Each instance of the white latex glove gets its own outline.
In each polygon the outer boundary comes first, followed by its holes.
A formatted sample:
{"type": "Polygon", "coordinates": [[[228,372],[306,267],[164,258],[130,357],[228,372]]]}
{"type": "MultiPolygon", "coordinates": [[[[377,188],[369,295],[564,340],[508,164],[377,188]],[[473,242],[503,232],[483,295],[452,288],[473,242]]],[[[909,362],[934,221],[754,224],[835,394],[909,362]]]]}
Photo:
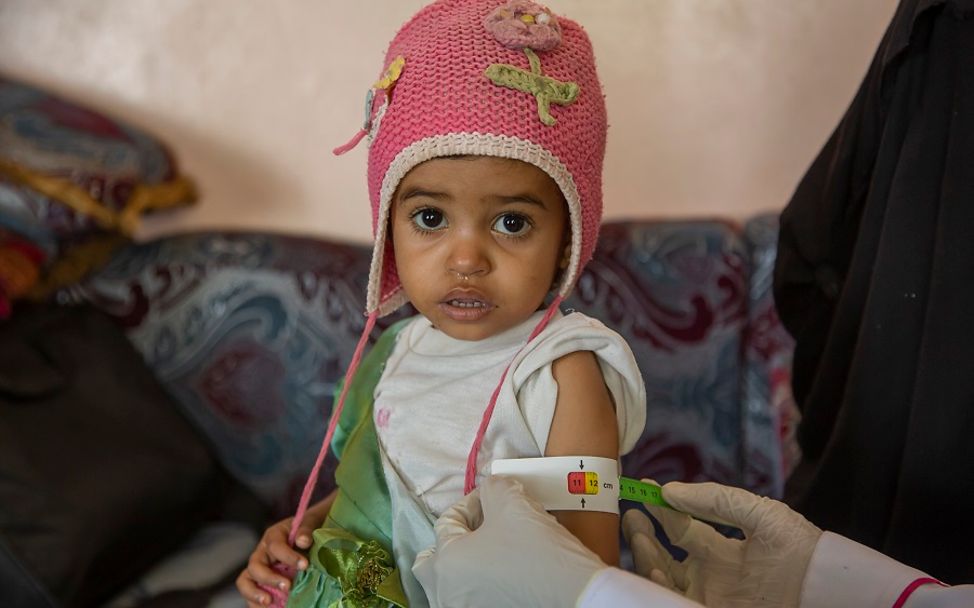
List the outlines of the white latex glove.
{"type": "Polygon", "coordinates": [[[412,571],[423,587],[432,607],[564,607],[573,606],[596,574],[608,567],[596,554],[587,548],[537,502],[525,495],[522,485],[512,478],[488,477],[480,487],[442,514],[435,524],[436,546],[417,555],[412,571]]]}
{"type": "Polygon", "coordinates": [[[759,607],[790,608],[799,606],[802,585],[811,557],[822,531],[781,502],[758,496],[744,490],[712,483],[690,484],[673,482],[663,486],[662,493],[665,500],[680,512],[660,507],[649,507],[650,512],[659,520],[672,544],[685,549],[689,555],[683,562],[675,561],[655,538],[650,520],[641,511],[629,510],[623,518],[623,530],[632,550],[637,572],[711,608],[728,607],[759,607]],[[726,538],[707,524],[689,516],[704,520],[729,524],[744,530],[746,540],[726,538]]]}

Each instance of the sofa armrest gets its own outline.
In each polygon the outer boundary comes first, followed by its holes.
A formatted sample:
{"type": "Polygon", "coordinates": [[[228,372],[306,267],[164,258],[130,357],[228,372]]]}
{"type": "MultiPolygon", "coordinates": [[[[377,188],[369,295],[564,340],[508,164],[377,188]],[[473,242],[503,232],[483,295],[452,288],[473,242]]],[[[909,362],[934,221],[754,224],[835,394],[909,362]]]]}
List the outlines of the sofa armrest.
{"type": "Polygon", "coordinates": [[[779,320],[775,307],[772,288],[778,233],[778,213],[768,213],[751,218],[744,226],[744,238],[748,248],[751,269],[749,291],[748,321],[743,358],[743,379],[745,486],[760,494],[778,498],[783,498],[785,481],[800,459],[800,452],[795,435],[800,416],[791,392],[791,372],[793,341],[779,320]]]}

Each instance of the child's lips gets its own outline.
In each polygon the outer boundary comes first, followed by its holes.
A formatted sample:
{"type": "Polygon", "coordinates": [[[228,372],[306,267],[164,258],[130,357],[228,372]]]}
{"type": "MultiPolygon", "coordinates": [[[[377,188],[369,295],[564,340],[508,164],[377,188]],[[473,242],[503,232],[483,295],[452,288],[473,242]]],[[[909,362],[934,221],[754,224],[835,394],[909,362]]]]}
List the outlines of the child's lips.
{"type": "Polygon", "coordinates": [[[439,307],[446,316],[452,320],[460,322],[467,322],[476,321],[487,315],[495,306],[479,291],[471,289],[455,289],[447,294],[440,302],[439,307]]]}

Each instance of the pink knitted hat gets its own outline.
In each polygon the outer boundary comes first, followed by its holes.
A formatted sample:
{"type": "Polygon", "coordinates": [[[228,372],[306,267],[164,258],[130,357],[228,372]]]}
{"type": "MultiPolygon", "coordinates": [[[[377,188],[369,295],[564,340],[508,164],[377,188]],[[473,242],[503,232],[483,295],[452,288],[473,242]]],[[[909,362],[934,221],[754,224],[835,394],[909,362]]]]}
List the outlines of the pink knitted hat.
{"type": "Polygon", "coordinates": [[[370,138],[368,177],[375,241],[367,295],[367,313],[388,314],[406,302],[396,270],[393,249],[387,236],[390,201],[401,179],[416,165],[439,156],[478,155],[516,159],[538,166],[556,182],[568,204],[571,229],[570,262],[557,289],[559,297],[567,296],[595,248],[602,212],[602,170],[607,124],[604,100],[589,39],[579,24],[552,14],[549,9],[528,0],[438,0],[422,9],[402,27],[389,46],[380,80],[370,89],[366,109],[366,124],[358,137],[335,153],[351,149],[365,134],[370,138]]]}

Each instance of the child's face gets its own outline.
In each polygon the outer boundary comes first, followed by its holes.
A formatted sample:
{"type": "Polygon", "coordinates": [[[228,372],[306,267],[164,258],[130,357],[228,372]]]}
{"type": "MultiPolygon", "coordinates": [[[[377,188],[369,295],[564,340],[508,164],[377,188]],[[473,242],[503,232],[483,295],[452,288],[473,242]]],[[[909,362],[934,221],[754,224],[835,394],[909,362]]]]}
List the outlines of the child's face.
{"type": "Polygon", "coordinates": [[[402,179],[391,203],[391,229],[398,274],[405,292],[416,309],[447,335],[462,340],[481,340],[520,324],[539,308],[552,285],[565,248],[567,210],[559,188],[549,176],[534,165],[514,160],[476,156],[433,159],[416,166],[402,179]]]}

